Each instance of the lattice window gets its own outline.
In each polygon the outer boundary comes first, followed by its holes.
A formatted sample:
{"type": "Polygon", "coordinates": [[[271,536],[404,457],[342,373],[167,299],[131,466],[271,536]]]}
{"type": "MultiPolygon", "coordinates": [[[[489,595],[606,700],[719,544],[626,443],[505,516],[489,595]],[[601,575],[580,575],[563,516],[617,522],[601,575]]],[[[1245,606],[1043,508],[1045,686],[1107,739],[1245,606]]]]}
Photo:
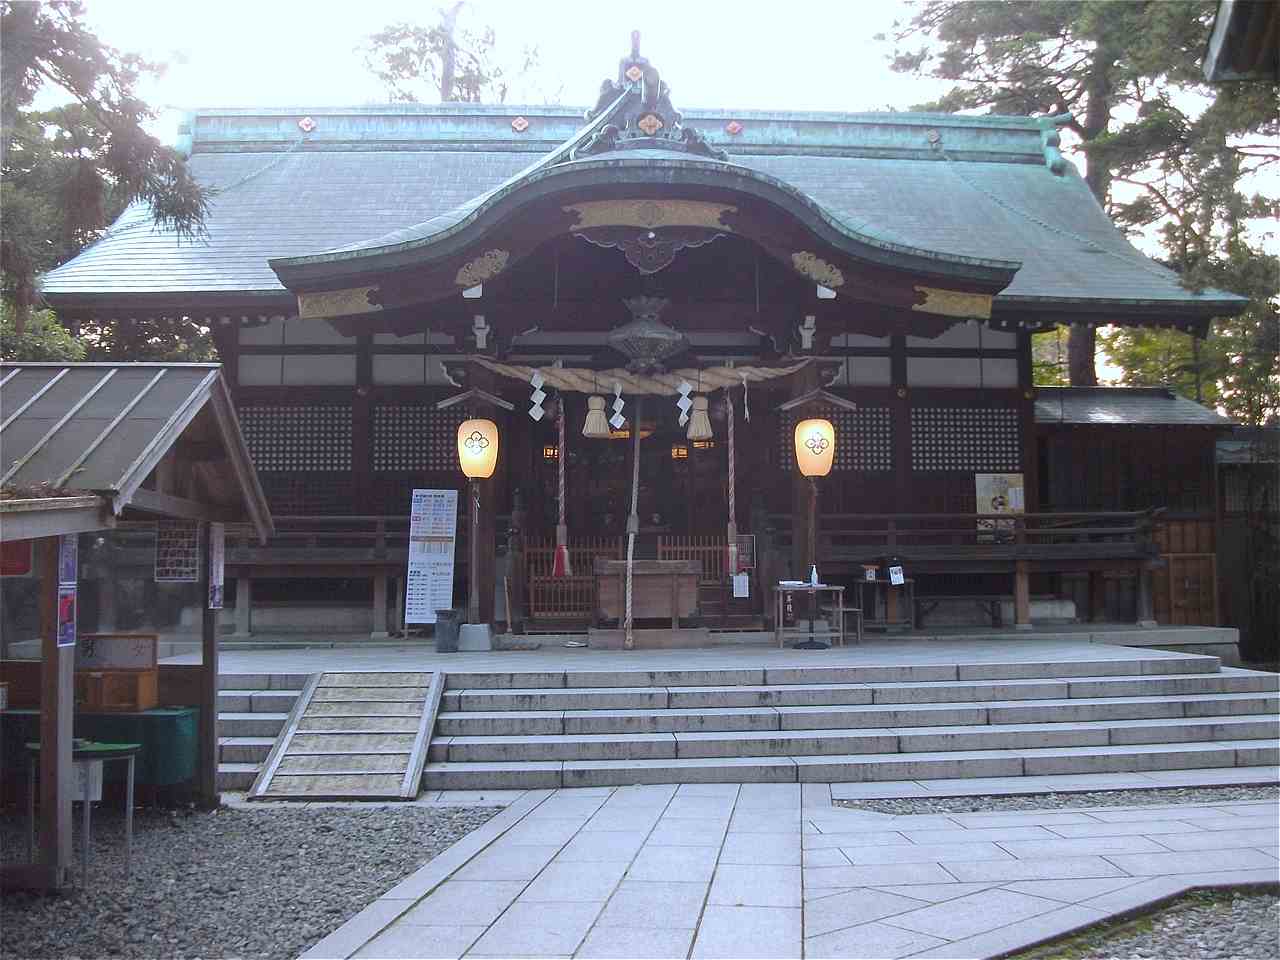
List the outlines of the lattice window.
{"type": "Polygon", "coordinates": [[[375,406],[373,414],[371,455],[375,472],[457,472],[457,428],[465,418],[465,412],[458,409],[436,410],[431,403],[386,403],[375,406]]]}
{"type": "Polygon", "coordinates": [[[352,410],[349,404],[252,404],[238,408],[246,443],[259,472],[343,472],[352,470],[352,410]]]}
{"type": "Polygon", "coordinates": [[[364,504],[356,502],[354,483],[351,474],[300,474],[268,473],[259,476],[272,513],[278,516],[292,516],[372,514],[380,511],[365,508],[364,504]]]}
{"type": "Polygon", "coordinates": [[[1021,444],[1019,415],[1015,408],[999,408],[920,407],[911,409],[911,457],[913,471],[983,472],[1016,472],[1021,470],[1021,444]]]}
{"type": "Polygon", "coordinates": [[[892,470],[892,433],[890,408],[860,405],[855,411],[833,408],[816,408],[801,415],[792,414],[782,419],[779,438],[780,462],[785,470],[794,470],[794,430],[796,422],[809,416],[820,416],[831,420],[836,432],[836,451],[832,471],[856,471],[867,472],[892,470]]]}

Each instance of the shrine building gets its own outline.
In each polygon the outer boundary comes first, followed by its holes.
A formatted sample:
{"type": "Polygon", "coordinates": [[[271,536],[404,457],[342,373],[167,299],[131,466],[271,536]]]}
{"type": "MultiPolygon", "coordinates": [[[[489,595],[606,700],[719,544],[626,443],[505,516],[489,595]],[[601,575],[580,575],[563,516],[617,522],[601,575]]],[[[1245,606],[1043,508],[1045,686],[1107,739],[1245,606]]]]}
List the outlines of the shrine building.
{"type": "Polygon", "coordinates": [[[154,228],[147,208],[130,206],[101,240],[43,278],[43,295],[64,323],[185,316],[210,326],[276,528],[264,546],[247,532],[228,541],[227,560],[237,635],[328,627],[386,635],[403,617],[411,491],[467,489],[458,461],[458,425],[470,415],[496,424],[497,470],[459,500],[453,606],[463,608],[475,583],[478,620],[527,632],[576,630],[621,616],[601,600],[601,570],[626,559],[629,531],[636,563],[688,562],[697,575],[694,596],[634,613],[703,628],[767,629],[774,618],[772,585],[807,577],[813,560],[826,581],[849,586],[901,565],[912,591],[863,601],[868,626],[980,623],[1025,626],[1039,618],[1218,625],[1215,445],[1229,421],[1163,390],[1035,387],[1030,337],[1061,324],[1171,327],[1204,337],[1213,318],[1243,310],[1245,299],[1213,288],[1195,292],[1125,240],[1059,146],[1068,118],[675,109],[669,87],[635,43],[591,109],[462,104],[202,110],[187,117],[179,140],[195,177],[213,192],[205,237],[191,241],[154,228]],[[796,465],[795,424],[806,417],[829,421],[835,434],[829,473],[810,485],[796,465]],[[554,570],[557,543],[566,547],[571,572],[554,570]]]}

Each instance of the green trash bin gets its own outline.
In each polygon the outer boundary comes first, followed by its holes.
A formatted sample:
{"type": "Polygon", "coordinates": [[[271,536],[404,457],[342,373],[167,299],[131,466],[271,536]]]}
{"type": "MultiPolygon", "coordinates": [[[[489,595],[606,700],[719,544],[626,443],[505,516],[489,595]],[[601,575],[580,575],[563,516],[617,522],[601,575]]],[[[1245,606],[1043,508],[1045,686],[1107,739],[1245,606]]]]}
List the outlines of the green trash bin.
{"type": "Polygon", "coordinates": [[[435,639],[435,648],[437,653],[452,653],[458,651],[458,642],[462,611],[457,609],[443,609],[436,611],[436,620],[434,633],[435,639]]]}

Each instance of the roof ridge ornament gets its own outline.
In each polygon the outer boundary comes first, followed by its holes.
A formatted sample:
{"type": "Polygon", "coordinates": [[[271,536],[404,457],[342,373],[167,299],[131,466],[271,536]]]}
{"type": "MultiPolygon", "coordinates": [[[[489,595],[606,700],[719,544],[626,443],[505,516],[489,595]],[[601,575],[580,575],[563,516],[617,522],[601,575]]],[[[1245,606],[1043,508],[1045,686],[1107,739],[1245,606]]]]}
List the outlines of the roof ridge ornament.
{"type": "Polygon", "coordinates": [[[630,54],[620,60],[617,81],[605,79],[602,83],[596,105],[584,115],[588,121],[595,120],[612,106],[613,113],[595,135],[573,151],[572,159],[624,149],[657,149],[696,155],[723,160],[728,159],[725,151],[712,146],[700,130],[682,125],[682,116],[671,103],[669,86],[663,82],[657,69],[640,52],[640,32],[632,30],[630,54]]]}

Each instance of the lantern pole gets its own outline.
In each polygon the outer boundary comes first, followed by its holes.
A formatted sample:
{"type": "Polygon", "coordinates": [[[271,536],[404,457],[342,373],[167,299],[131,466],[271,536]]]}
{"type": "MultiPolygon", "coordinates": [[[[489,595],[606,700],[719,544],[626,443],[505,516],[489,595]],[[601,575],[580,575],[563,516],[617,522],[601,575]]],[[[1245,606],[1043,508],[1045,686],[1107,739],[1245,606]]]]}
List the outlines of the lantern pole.
{"type": "Polygon", "coordinates": [[[480,506],[480,480],[470,478],[469,487],[471,502],[472,526],[470,537],[468,622],[473,624],[480,623],[480,588],[479,584],[480,542],[479,514],[480,506]]]}

